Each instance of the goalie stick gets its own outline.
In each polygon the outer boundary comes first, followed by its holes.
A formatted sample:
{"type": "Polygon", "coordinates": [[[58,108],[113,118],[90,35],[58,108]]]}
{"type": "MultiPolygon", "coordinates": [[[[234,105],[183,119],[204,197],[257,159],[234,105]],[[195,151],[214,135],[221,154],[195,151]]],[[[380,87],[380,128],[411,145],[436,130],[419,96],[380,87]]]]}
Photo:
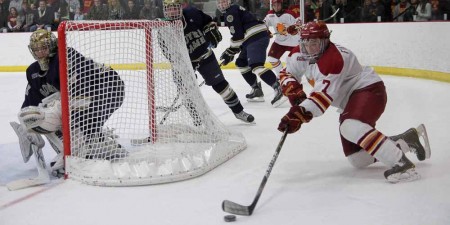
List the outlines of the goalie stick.
{"type": "Polygon", "coordinates": [[[277,159],[286,138],[288,131],[288,129],[286,129],[283,134],[274,154],[271,161],[270,162],[264,177],[259,187],[256,195],[252,203],[248,206],[241,205],[237,203],[228,200],[224,200],[222,203],[222,207],[223,211],[233,214],[238,215],[248,216],[252,215],[253,212],[259,199],[266,184],[270,175],[272,169],[277,159]]]}
{"type": "Polygon", "coordinates": [[[48,171],[46,170],[46,166],[42,151],[42,149],[35,145],[31,145],[31,147],[37,163],[36,164],[38,172],[38,176],[34,178],[16,180],[9,183],[5,186],[9,189],[8,190],[12,191],[40,185],[46,184],[50,182],[50,177],[48,171]]]}

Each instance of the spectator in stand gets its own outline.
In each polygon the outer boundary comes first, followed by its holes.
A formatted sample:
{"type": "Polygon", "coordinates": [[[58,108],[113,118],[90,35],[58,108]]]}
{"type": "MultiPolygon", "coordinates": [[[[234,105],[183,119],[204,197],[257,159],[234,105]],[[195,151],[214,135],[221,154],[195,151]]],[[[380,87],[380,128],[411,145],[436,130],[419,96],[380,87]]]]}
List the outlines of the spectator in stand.
{"type": "Polygon", "coordinates": [[[74,16],[76,9],[81,7],[80,1],[78,0],[62,0],[60,1],[65,1],[68,6],[68,11],[71,19],[75,18],[74,17],[74,16]]]}
{"type": "Polygon", "coordinates": [[[429,21],[431,18],[431,9],[432,11],[431,3],[428,2],[428,0],[419,0],[419,3],[417,8],[416,9],[417,14],[416,17],[415,21],[429,21]]]}
{"type": "Polygon", "coordinates": [[[109,0],[108,3],[108,11],[109,9],[108,18],[110,20],[122,20],[125,13],[125,11],[121,4],[120,5],[119,0],[109,0]]]}
{"type": "Polygon", "coordinates": [[[82,3],[83,7],[81,8],[85,19],[86,19],[87,15],[90,10],[90,9],[93,5],[93,0],[82,0],[83,4],[82,3]]]}
{"type": "Polygon", "coordinates": [[[135,19],[139,19],[140,10],[137,5],[136,7],[134,0],[128,0],[128,4],[126,8],[125,9],[124,19],[128,19],[131,20],[135,19]]]}
{"type": "Polygon", "coordinates": [[[47,7],[46,1],[44,0],[40,0],[39,3],[39,7],[37,11],[37,19],[36,24],[30,27],[30,31],[33,32],[37,30],[38,29],[49,29],[54,30],[52,24],[53,24],[55,19],[54,14],[54,10],[53,12],[51,8],[47,7]]]}
{"type": "Polygon", "coordinates": [[[8,32],[20,32],[21,30],[22,23],[21,22],[19,19],[19,17],[17,9],[15,7],[11,7],[9,11],[9,16],[8,14],[7,20],[8,32]]]}
{"type": "Polygon", "coordinates": [[[380,0],[365,0],[365,4],[363,10],[363,18],[362,22],[376,22],[378,21],[378,17],[380,17],[381,21],[383,21],[385,15],[384,10],[384,6],[378,1],[380,0]]]}
{"type": "Polygon", "coordinates": [[[94,0],[94,4],[90,9],[86,17],[86,19],[91,20],[107,20],[108,18],[108,9],[106,5],[102,4],[101,0],[94,0]]]}
{"type": "Polygon", "coordinates": [[[311,22],[309,21],[314,21],[315,18],[316,20],[315,13],[316,7],[312,0],[305,0],[305,12],[304,23],[311,22]]]}
{"type": "Polygon", "coordinates": [[[23,23],[22,30],[26,32],[29,32],[31,27],[36,24],[37,19],[37,15],[35,11],[34,11],[29,7],[27,2],[25,0],[22,5],[22,14],[23,20],[22,18],[23,23]]]}
{"type": "Polygon", "coordinates": [[[74,20],[84,20],[84,15],[82,13],[80,8],[76,8],[78,9],[75,9],[74,20]]]}
{"type": "Polygon", "coordinates": [[[58,24],[63,21],[68,20],[69,20],[73,19],[73,15],[71,15],[70,10],[69,4],[67,1],[63,0],[60,3],[60,7],[55,15],[55,18],[57,24],[58,24]],[[56,16],[57,14],[58,16],[57,18],[56,16]]]}
{"type": "MultiPolygon", "coordinates": [[[[356,1],[340,0],[336,0],[335,9],[332,13],[339,9],[339,11],[335,18],[336,21],[340,21],[340,18],[344,18],[344,22],[347,23],[359,22],[360,14],[361,9],[356,1]]],[[[326,18],[328,17],[324,17],[324,19],[326,18]]]]}
{"type": "Polygon", "coordinates": [[[439,0],[431,0],[432,12],[431,20],[441,20],[442,18],[441,9],[439,5],[439,0]]]}
{"type": "Polygon", "coordinates": [[[144,7],[141,9],[139,17],[141,19],[153,20],[159,18],[160,18],[164,15],[158,15],[159,9],[156,5],[155,7],[154,1],[150,0],[146,0],[145,2],[144,0],[144,7]]]}
{"type": "Polygon", "coordinates": [[[9,10],[14,7],[16,10],[18,14],[21,10],[22,12],[22,4],[23,0],[10,0],[9,5],[8,11],[9,10]]]}
{"type": "Polygon", "coordinates": [[[259,20],[263,20],[269,11],[270,9],[270,0],[256,0],[256,5],[255,14],[257,19],[259,20]]]}
{"type": "MultiPolygon", "coordinates": [[[[332,0],[319,0],[319,11],[320,18],[318,19],[322,20],[326,18],[328,18],[333,14],[335,10],[333,4],[334,1],[332,0]]],[[[337,15],[336,17],[328,21],[328,23],[333,23],[337,21],[339,21],[339,17],[337,15]]],[[[337,1],[339,0],[335,0],[337,1]]]]}
{"type": "Polygon", "coordinates": [[[9,12],[9,1],[7,0],[0,0],[0,32],[6,32],[7,30],[7,19],[9,12]]]}
{"type": "Polygon", "coordinates": [[[406,15],[405,15],[407,11],[405,11],[411,7],[411,4],[406,0],[400,0],[400,3],[395,6],[393,12],[393,21],[400,22],[407,21],[405,16],[408,16],[406,15]]]}

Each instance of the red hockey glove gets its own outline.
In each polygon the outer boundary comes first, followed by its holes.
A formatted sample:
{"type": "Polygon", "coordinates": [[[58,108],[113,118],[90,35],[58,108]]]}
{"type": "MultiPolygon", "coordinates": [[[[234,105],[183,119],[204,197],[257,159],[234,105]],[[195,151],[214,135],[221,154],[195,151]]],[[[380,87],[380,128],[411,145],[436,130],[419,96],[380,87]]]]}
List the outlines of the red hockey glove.
{"type": "Polygon", "coordinates": [[[294,35],[298,34],[298,29],[297,25],[293,24],[295,25],[291,25],[286,29],[287,33],[291,34],[289,35],[294,35]]]}
{"type": "Polygon", "coordinates": [[[301,84],[296,81],[292,81],[288,82],[284,85],[282,85],[282,92],[289,100],[292,106],[295,106],[299,104],[304,101],[307,97],[304,91],[303,92],[302,84],[301,84]]]}
{"type": "Polygon", "coordinates": [[[309,122],[313,117],[312,113],[305,110],[305,108],[300,106],[293,106],[286,115],[282,118],[280,124],[279,122],[278,130],[282,132],[283,132],[287,129],[288,129],[288,133],[293,133],[299,130],[302,124],[305,123],[309,122]]]}

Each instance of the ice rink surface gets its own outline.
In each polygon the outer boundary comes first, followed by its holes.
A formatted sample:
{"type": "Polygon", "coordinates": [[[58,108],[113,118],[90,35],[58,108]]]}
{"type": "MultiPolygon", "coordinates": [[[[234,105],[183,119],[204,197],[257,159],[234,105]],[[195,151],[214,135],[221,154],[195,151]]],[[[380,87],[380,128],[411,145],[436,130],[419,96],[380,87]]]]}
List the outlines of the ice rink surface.
{"type": "MultiPolygon", "coordinates": [[[[391,184],[385,181],[382,173],[388,168],[379,163],[362,170],[354,169],[342,153],[338,129],[338,114],[335,108],[331,108],[321,117],[313,119],[309,124],[303,125],[300,131],[288,136],[253,216],[247,217],[237,216],[236,224],[261,225],[314,225],[318,224],[333,225],[450,225],[450,107],[449,103],[450,84],[427,80],[386,76],[382,76],[388,91],[388,106],[376,127],[387,136],[398,134],[421,123],[426,125],[432,150],[431,159],[421,162],[411,153],[407,155],[415,164],[422,178],[414,182],[391,184]]],[[[201,90],[211,109],[228,128],[241,131],[247,140],[248,146],[243,152],[205,175],[190,180],[159,185],[115,188],[90,186],[71,180],[54,180],[50,185],[9,192],[5,186],[8,182],[21,178],[33,177],[37,175],[33,159],[24,165],[20,152],[17,137],[8,122],[17,120],[16,115],[22,103],[26,84],[25,73],[0,73],[0,89],[3,95],[0,107],[0,213],[0,225],[60,225],[139,225],[143,224],[166,225],[209,225],[224,224],[221,202],[226,199],[248,206],[253,199],[281,136],[276,129],[280,118],[290,109],[287,102],[280,108],[271,108],[272,90],[263,83],[266,99],[265,103],[248,103],[244,96],[251,90],[237,70],[225,70],[226,78],[240,98],[246,111],[254,115],[256,124],[245,124],[237,120],[222,100],[210,87],[202,86],[201,90]]],[[[43,151],[47,162],[55,156],[54,152],[47,144],[43,151]]]]}

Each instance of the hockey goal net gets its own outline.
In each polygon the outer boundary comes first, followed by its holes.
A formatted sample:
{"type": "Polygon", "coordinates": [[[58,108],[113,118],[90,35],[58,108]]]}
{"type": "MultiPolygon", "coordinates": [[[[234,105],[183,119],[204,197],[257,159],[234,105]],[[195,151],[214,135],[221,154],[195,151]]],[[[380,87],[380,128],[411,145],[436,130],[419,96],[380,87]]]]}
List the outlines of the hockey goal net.
{"type": "Polygon", "coordinates": [[[126,186],[162,183],[183,180],[204,174],[234,156],[247,147],[243,134],[228,130],[210,110],[202,96],[187,51],[181,22],[153,21],[65,21],[58,27],[58,40],[61,80],[61,94],[66,172],[67,177],[90,184],[105,186],[126,186]]]}

